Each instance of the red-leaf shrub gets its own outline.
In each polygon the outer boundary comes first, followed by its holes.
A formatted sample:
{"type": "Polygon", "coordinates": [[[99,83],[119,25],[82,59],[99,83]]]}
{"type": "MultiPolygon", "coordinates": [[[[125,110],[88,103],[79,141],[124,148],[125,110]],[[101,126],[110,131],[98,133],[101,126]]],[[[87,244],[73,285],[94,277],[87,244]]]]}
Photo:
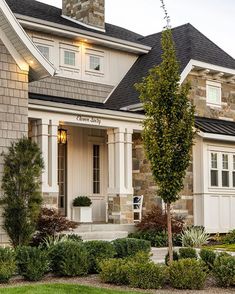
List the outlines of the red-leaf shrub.
{"type": "Polygon", "coordinates": [[[58,212],[56,209],[48,208],[43,207],[45,208],[42,208],[38,219],[37,226],[37,231],[33,239],[32,244],[37,245],[41,243],[45,237],[50,236],[54,236],[58,233],[69,230],[74,229],[78,226],[78,223],[69,220],[58,212]]]}
{"type": "MultiPolygon", "coordinates": [[[[150,211],[146,213],[146,215],[142,218],[141,222],[136,225],[138,230],[140,231],[163,232],[167,232],[167,215],[165,211],[160,207],[156,205],[153,205],[150,211]]],[[[174,234],[178,234],[182,232],[184,224],[184,218],[179,216],[172,215],[172,233],[174,234]]]]}

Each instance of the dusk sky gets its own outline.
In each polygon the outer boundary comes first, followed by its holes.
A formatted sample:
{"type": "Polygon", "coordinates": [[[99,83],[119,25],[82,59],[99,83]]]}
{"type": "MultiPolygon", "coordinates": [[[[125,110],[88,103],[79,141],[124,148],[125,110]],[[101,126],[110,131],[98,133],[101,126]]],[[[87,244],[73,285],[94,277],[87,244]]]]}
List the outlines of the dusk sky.
{"type": "MultiPolygon", "coordinates": [[[[235,58],[235,0],[165,0],[165,1],[171,20],[172,27],[178,26],[189,22],[220,47],[235,58]]],[[[131,30],[144,35],[149,35],[161,31],[165,24],[163,10],[162,12],[160,0],[106,0],[106,22],[114,24],[131,30]]],[[[62,7],[62,0],[39,0],[42,2],[59,7],[62,7]]]]}

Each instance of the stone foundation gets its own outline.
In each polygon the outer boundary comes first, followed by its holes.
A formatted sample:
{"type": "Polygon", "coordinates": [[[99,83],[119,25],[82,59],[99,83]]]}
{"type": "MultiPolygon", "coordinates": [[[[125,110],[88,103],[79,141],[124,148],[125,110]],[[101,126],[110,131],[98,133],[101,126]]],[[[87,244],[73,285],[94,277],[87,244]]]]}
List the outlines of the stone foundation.
{"type": "Polygon", "coordinates": [[[132,206],[133,200],[133,195],[118,195],[116,196],[109,196],[108,207],[108,219],[110,223],[117,224],[133,224],[134,220],[133,209],[133,204],[132,206]]]}

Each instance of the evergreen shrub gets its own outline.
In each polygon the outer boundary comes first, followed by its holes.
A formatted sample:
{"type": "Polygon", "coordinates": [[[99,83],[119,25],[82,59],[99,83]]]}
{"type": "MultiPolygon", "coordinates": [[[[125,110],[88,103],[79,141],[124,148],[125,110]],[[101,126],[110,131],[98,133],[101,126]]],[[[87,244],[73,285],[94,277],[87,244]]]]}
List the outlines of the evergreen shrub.
{"type": "Polygon", "coordinates": [[[235,285],[235,257],[233,257],[227,254],[223,254],[222,252],[215,260],[213,270],[212,269],[213,275],[218,285],[223,287],[227,287],[235,285]]]}
{"type": "Polygon", "coordinates": [[[180,248],[179,251],[179,258],[181,259],[185,259],[187,258],[192,259],[192,258],[196,259],[198,258],[196,250],[193,248],[180,248]]]}
{"type": "Polygon", "coordinates": [[[0,248],[0,283],[7,283],[14,274],[16,270],[15,254],[13,250],[9,248],[0,248]]]}
{"type": "Polygon", "coordinates": [[[139,239],[131,238],[120,238],[122,239],[117,239],[112,242],[117,253],[117,257],[120,258],[131,256],[133,256],[138,252],[140,251],[149,253],[151,249],[151,243],[148,241],[139,239]]]}
{"type": "Polygon", "coordinates": [[[213,268],[216,257],[216,253],[212,250],[206,249],[201,249],[200,254],[199,252],[200,257],[207,266],[210,271],[213,268]]]}

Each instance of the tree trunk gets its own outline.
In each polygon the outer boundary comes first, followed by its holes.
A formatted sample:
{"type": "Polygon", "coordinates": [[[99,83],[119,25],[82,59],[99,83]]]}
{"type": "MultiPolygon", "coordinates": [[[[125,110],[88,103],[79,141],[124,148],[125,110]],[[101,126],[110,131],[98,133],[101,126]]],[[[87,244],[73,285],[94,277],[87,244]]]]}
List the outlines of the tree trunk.
{"type": "Polygon", "coordinates": [[[171,214],[171,203],[166,203],[167,207],[167,221],[168,237],[168,242],[169,258],[169,262],[170,264],[173,260],[173,248],[172,235],[172,231],[171,214]]]}

